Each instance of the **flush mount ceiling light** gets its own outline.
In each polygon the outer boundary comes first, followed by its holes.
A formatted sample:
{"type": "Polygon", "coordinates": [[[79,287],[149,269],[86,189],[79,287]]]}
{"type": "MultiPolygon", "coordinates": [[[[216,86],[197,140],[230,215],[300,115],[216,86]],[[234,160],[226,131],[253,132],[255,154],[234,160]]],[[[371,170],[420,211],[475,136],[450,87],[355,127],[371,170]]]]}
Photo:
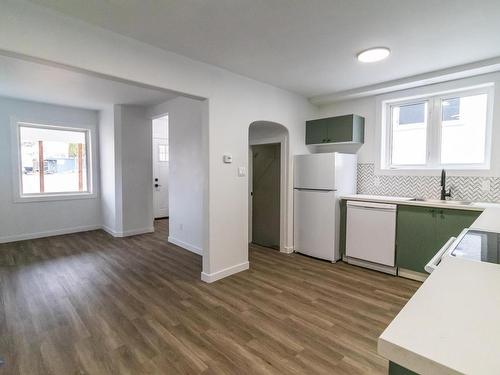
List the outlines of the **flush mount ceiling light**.
{"type": "Polygon", "coordinates": [[[376,48],[372,48],[362,51],[357,54],[357,59],[361,62],[368,63],[380,61],[388,57],[391,52],[389,48],[383,47],[374,47],[376,48]]]}

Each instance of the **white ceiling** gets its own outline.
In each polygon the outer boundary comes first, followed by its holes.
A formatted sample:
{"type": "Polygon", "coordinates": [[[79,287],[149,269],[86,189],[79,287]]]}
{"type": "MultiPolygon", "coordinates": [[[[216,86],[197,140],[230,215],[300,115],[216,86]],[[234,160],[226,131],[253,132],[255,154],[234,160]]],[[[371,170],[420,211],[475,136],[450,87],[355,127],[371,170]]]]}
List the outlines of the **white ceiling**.
{"type": "Polygon", "coordinates": [[[62,68],[0,55],[0,96],[10,97],[47,103],[99,110],[111,104],[124,104],[150,106],[156,105],[180,95],[176,93],[163,90],[143,87],[119,81],[106,79],[62,68]]]}
{"type": "Polygon", "coordinates": [[[397,79],[500,56],[500,0],[226,0],[107,0],[31,0],[37,3],[91,23],[191,58],[223,67],[235,72],[308,96],[313,96],[338,92],[397,79]],[[355,53],[372,46],[387,46],[393,50],[389,60],[368,65],[355,61],[355,53]]]}

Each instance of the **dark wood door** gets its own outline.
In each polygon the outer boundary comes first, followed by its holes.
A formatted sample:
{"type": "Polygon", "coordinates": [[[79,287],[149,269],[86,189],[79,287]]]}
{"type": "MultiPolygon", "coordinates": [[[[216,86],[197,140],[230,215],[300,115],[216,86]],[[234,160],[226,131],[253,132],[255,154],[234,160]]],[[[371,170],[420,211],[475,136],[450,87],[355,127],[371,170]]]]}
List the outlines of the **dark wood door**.
{"type": "Polygon", "coordinates": [[[281,176],[280,144],[266,144],[260,145],[252,146],[253,165],[252,178],[253,197],[252,202],[252,242],[260,245],[279,249],[280,239],[280,174],[281,176]]]}

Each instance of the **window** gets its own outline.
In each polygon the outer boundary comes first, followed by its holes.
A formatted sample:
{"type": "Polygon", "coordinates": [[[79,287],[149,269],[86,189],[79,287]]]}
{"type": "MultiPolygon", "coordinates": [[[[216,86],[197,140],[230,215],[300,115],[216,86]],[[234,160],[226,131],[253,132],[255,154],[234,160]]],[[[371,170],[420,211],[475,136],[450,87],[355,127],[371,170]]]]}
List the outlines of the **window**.
{"type": "Polygon", "coordinates": [[[158,144],[158,161],[161,162],[168,162],[168,145],[166,144],[158,144]]]}
{"type": "Polygon", "coordinates": [[[492,85],[478,89],[455,92],[448,95],[438,95],[422,97],[410,100],[393,100],[383,103],[385,110],[385,140],[382,151],[383,169],[438,169],[442,168],[459,169],[490,169],[490,139],[491,119],[492,85]]]}
{"type": "Polygon", "coordinates": [[[391,107],[392,139],[392,165],[421,165],[425,164],[426,158],[427,118],[428,108],[428,102],[421,102],[419,103],[407,104],[391,107]]]}
{"type": "Polygon", "coordinates": [[[20,198],[41,196],[86,194],[90,194],[89,168],[90,164],[88,152],[89,138],[89,131],[85,129],[77,129],[22,123],[18,123],[19,181],[20,198]]]}

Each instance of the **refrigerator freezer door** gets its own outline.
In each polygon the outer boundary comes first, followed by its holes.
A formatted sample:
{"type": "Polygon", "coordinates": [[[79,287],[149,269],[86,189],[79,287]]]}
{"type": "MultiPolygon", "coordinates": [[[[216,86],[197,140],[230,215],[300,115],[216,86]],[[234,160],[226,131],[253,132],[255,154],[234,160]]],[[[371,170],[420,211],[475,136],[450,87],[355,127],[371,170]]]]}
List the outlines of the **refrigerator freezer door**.
{"type": "Polygon", "coordinates": [[[335,243],[336,239],[335,230],[336,194],[334,191],[303,190],[300,189],[294,189],[294,249],[298,252],[315,257],[332,261],[336,261],[338,257],[335,250],[335,243]]]}
{"type": "Polygon", "coordinates": [[[323,154],[297,155],[294,160],[294,188],[309,189],[335,190],[335,153],[325,153],[323,154]]]}

